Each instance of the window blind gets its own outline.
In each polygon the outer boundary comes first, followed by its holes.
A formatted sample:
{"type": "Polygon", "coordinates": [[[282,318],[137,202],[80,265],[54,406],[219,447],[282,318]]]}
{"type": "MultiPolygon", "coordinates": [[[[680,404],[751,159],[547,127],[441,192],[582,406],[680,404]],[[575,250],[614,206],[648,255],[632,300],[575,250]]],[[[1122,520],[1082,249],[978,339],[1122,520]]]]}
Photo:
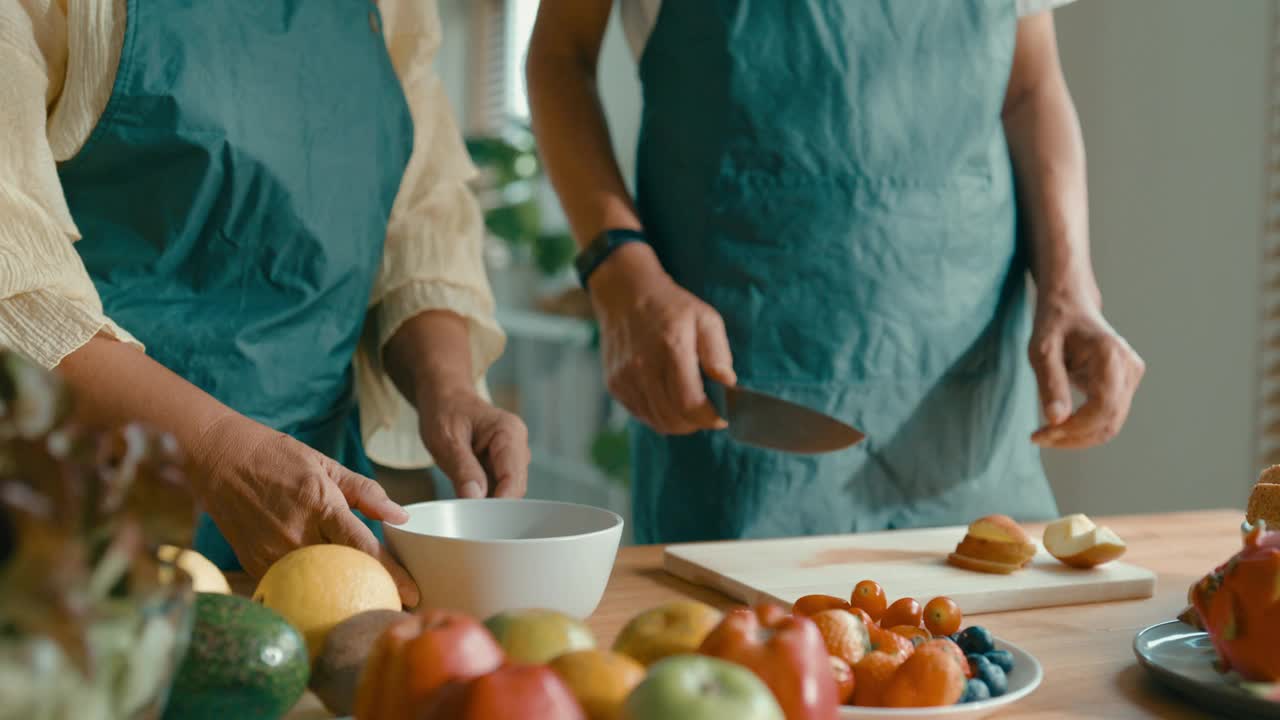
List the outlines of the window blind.
{"type": "Polygon", "coordinates": [[[1261,468],[1280,463],[1280,10],[1280,3],[1272,3],[1272,20],[1269,59],[1269,93],[1266,146],[1266,155],[1264,217],[1260,264],[1262,296],[1261,314],[1259,391],[1256,395],[1259,415],[1258,421],[1257,456],[1261,468]]]}

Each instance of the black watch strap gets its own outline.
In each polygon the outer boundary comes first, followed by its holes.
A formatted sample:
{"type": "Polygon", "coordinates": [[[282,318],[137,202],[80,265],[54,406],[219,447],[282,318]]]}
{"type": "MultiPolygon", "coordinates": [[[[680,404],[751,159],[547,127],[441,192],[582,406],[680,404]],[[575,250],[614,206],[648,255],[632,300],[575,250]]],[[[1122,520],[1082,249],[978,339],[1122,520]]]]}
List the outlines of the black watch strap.
{"type": "Polygon", "coordinates": [[[644,232],[630,229],[610,229],[602,232],[586,247],[575,258],[574,263],[582,288],[587,289],[590,275],[616,250],[623,245],[632,242],[646,242],[644,232]]]}

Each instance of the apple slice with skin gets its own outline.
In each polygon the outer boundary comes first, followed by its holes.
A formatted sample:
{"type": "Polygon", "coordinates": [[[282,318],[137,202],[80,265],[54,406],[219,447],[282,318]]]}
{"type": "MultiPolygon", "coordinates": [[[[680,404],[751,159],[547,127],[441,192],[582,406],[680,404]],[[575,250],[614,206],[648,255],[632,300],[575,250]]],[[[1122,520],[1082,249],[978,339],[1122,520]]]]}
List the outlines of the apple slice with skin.
{"type": "Polygon", "coordinates": [[[1044,530],[1043,541],[1045,549],[1058,560],[1071,567],[1089,569],[1112,561],[1123,555],[1127,548],[1125,542],[1109,528],[1098,526],[1084,514],[1071,514],[1051,523],[1044,530]]]}

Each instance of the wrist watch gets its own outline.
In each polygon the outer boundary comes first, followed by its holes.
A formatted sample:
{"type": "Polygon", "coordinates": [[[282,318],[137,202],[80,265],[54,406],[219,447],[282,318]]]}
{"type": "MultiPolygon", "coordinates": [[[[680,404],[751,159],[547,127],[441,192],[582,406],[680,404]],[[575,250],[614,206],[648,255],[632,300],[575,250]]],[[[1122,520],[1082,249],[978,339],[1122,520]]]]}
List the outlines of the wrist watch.
{"type": "Polygon", "coordinates": [[[580,283],[584,290],[588,290],[588,281],[591,274],[618,248],[630,242],[647,242],[643,232],[631,229],[610,229],[602,232],[575,257],[574,264],[580,283]]]}

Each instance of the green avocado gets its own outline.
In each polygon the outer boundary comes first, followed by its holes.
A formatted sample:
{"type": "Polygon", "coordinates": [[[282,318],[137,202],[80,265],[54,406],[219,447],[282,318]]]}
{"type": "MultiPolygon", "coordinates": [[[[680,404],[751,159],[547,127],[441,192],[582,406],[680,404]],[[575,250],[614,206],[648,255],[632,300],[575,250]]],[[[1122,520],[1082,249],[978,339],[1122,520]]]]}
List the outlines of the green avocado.
{"type": "Polygon", "coordinates": [[[233,595],[198,593],[196,602],[194,625],[188,651],[177,672],[163,717],[167,720],[276,720],[295,705],[305,690],[309,679],[309,657],[303,637],[276,612],[245,598],[233,595]]]}

